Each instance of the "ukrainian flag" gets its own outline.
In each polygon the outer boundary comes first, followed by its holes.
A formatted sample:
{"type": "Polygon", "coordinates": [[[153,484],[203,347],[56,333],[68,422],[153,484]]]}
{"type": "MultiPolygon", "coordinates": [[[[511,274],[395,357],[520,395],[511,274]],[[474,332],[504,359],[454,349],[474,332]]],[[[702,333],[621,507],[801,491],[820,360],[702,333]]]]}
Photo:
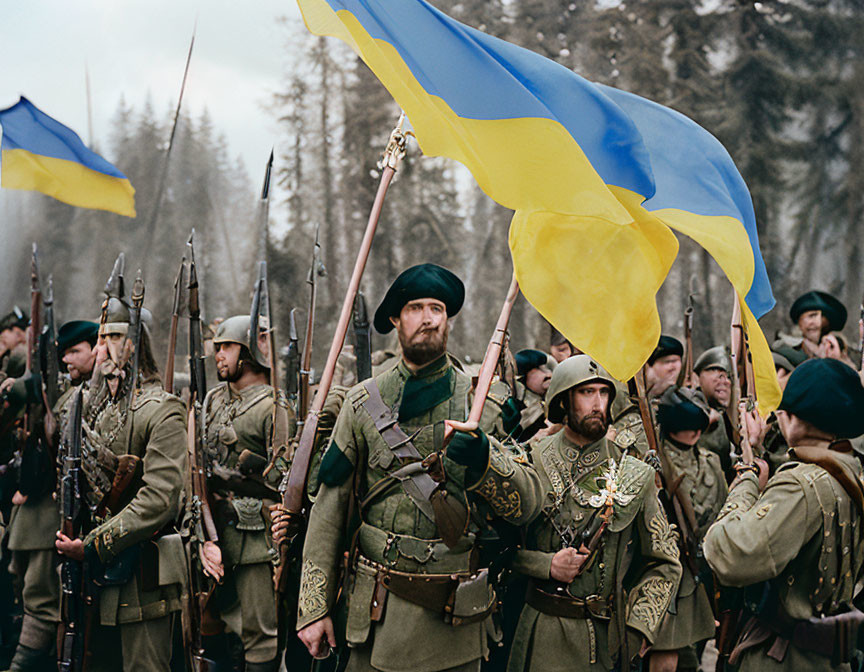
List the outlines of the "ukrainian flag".
{"type": "Polygon", "coordinates": [[[14,189],[39,191],[60,201],[79,207],[105,210],[135,218],[134,189],[129,180],[115,167],[86,147],[75,132],[44,113],[22,96],[18,103],[0,112],[0,125],[3,131],[0,146],[0,187],[14,189]]]}
{"type": "Polygon", "coordinates": [[[774,304],[759,248],[750,196],[730,157],[714,137],[684,116],[639,97],[589,82],[554,61],[456,22],[423,0],[297,0],[308,28],[313,34],[334,36],[346,41],[378,77],[408,116],[424,154],[454,158],[468,167],[483,190],[497,202],[515,211],[510,230],[510,248],[518,281],[525,297],[576,346],[594,357],[619,379],[628,379],[643,365],[655,347],[661,331],[655,296],[677,255],[678,245],[672,228],[691,236],[714,256],[739,294],[751,344],[758,394],[763,411],[773,409],[781,398],[768,345],[755,319],[774,304]]]}

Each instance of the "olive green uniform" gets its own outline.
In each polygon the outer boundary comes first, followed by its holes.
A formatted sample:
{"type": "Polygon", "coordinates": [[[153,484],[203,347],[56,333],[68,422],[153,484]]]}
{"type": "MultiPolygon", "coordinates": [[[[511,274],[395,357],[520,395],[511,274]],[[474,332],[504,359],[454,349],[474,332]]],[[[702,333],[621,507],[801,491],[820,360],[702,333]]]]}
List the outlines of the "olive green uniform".
{"type": "Polygon", "coordinates": [[[96,445],[117,455],[135,455],[143,462],[143,475],[131,501],[115,515],[107,514],[85,538],[85,552],[91,559],[91,572],[115,576],[117,585],[110,585],[99,589],[93,630],[90,637],[92,657],[90,671],[117,670],[121,659],[124,672],[142,670],[167,671],[171,655],[171,615],[180,609],[180,593],[185,574],[185,560],[180,536],[171,529],[179,511],[186,461],[186,431],[184,406],[179,399],[163,391],[158,381],[145,382],[128,405],[122,392],[117,400],[110,400],[105,383],[90,392],[89,407],[84,419],[85,438],[82,465],[89,483],[98,487],[104,485],[105,474],[96,463],[96,445]],[[130,572],[121,569],[128,560],[130,572]]]}
{"type": "Polygon", "coordinates": [[[637,655],[642,637],[653,642],[681,576],[676,535],[668,522],[658,500],[653,469],[637,459],[622,455],[621,449],[605,438],[582,448],[570,441],[563,431],[532,443],[531,454],[546,492],[542,514],[528,526],[526,548],[517,552],[513,568],[533,579],[512,647],[508,669],[512,672],[537,671],[610,670],[621,654],[625,625],[627,658],[637,655]],[[582,531],[590,525],[606,497],[599,493],[601,487],[609,487],[613,481],[618,492],[610,521],[593,561],[566,587],[549,577],[554,554],[567,546],[579,547],[582,531]],[[566,602],[582,613],[569,616],[553,615],[548,602],[566,602]],[[538,590],[555,596],[542,602],[535,599],[538,590]],[[626,605],[622,612],[612,605],[626,605]]]}
{"type": "Polygon", "coordinates": [[[611,426],[615,433],[615,443],[623,450],[634,457],[643,458],[649,450],[649,445],[638,405],[629,395],[629,391],[626,385],[616,380],[616,394],[610,409],[611,426]]]}
{"type": "MultiPolygon", "coordinates": [[[[263,663],[271,660],[277,655],[277,623],[276,600],[272,578],[273,561],[279,556],[271,545],[267,507],[275,502],[276,491],[272,500],[237,494],[211,478],[208,489],[215,500],[217,529],[226,575],[214,598],[222,620],[243,640],[246,662],[263,663]]],[[[273,388],[266,384],[256,384],[235,392],[227,383],[221,383],[207,394],[204,405],[206,424],[205,448],[209,474],[215,464],[236,471],[242,451],[247,450],[258,457],[263,466],[271,457],[271,432],[274,402],[273,388]]],[[[288,409],[284,397],[280,393],[278,402],[288,409]]],[[[262,468],[258,468],[255,475],[261,477],[262,468]]],[[[274,471],[274,476],[278,485],[279,473],[274,471]]]]}
{"type": "MultiPolygon", "coordinates": [[[[457,625],[458,619],[445,618],[445,609],[435,611],[398,596],[391,587],[380,593],[385,572],[391,570],[422,579],[422,575],[443,575],[449,586],[450,575],[468,576],[474,569],[476,525],[472,522],[453,548],[444,545],[439,527],[410,496],[398,480],[363,505],[357,538],[357,567],[348,586],[347,643],[352,647],[348,670],[423,671],[479,668],[480,658],[485,655],[489,620],[485,615],[493,600],[489,588],[473,582],[466,608],[482,617],[473,622],[457,625]]],[[[333,612],[339,583],[339,569],[353,533],[348,527],[349,506],[355,486],[362,498],[402,465],[413,463],[397,456],[379,432],[365,404],[371,397],[366,383],[349,390],[320,469],[321,488],[311,513],[304,551],[297,626],[301,628],[333,612]]],[[[412,374],[403,361],[374,378],[385,406],[398,412],[398,423],[423,458],[440,448],[445,419],[464,420],[467,416],[471,381],[446,354],[412,374]]],[[[488,468],[477,483],[465,483],[465,468],[445,458],[447,496],[465,502],[467,490],[481,496],[490,513],[518,525],[531,519],[539,509],[540,482],[534,469],[500,450],[493,439],[488,468]]],[[[463,591],[457,591],[452,614],[457,614],[463,591]]]]}
{"type": "MultiPolygon", "coordinates": [[[[761,614],[745,625],[745,631],[733,655],[743,672],[754,670],[849,670],[849,664],[833,665],[830,655],[824,656],[806,648],[809,637],[802,636],[800,628],[806,626],[806,620],[841,613],[851,606],[857,583],[861,581],[864,561],[861,514],[838,480],[817,464],[794,461],[781,466],[760,495],[756,475],[747,472],[733,486],[716,523],[709,529],[704,541],[705,558],[722,584],[735,587],[745,587],[767,581],[771,594],[761,614]]],[[[853,454],[819,449],[850,481],[861,477],[860,465],[853,454]]],[[[829,652],[834,652],[829,639],[829,652]]]]}
{"type": "MultiPolygon", "coordinates": [[[[714,618],[708,590],[703,582],[705,573],[697,557],[688,562],[682,557],[682,577],[676,597],[665,617],[654,644],[655,650],[679,650],[679,667],[694,669],[698,667],[695,644],[712,637],[715,631],[714,618]]],[[[701,447],[701,442],[692,448],[666,439],[662,445],[673,473],[666,475],[666,483],[674,483],[681,479],[678,488],[689,497],[695,515],[696,527],[694,531],[695,543],[700,544],[705,534],[718,515],[725,501],[727,493],[726,481],[720,461],[716,454],[701,447]]]]}
{"type": "MultiPolygon", "coordinates": [[[[30,497],[25,504],[13,508],[9,529],[8,547],[12,552],[11,571],[17,575],[21,585],[25,619],[20,640],[22,645],[32,649],[43,650],[52,649],[56,643],[57,625],[60,619],[60,583],[57,570],[59,558],[55,548],[56,534],[60,527],[60,516],[58,504],[50,491],[39,497],[30,497]]],[[[66,424],[73,394],[77,388],[69,387],[56,402],[53,412],[61,436],[66,424]]]]}

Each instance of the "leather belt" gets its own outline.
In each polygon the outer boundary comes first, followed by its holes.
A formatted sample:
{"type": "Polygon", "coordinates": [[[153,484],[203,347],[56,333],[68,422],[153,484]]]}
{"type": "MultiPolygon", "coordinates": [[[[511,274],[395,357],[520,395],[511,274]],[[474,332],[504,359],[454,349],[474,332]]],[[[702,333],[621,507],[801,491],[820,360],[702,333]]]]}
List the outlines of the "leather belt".
{"type": "Polygon", "coordinates": [[[529,586],[526,598],[527,603],[538,611],[547,615],[563,618],[609,620],[612,615],[612,600],[595,595],[582,598],[573,597],[565,591],[561,594],[544,591],[532,582],[529,586]]]}

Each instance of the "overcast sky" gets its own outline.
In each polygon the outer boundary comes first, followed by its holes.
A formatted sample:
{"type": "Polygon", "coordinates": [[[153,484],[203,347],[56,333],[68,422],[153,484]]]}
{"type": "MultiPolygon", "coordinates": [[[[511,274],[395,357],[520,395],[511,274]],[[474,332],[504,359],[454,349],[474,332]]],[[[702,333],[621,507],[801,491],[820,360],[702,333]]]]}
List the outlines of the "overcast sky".
{"type": "Polygon", "coordinates": [[[89,68],[93,109],[94,136],[103,148],[107,143],[111,120],[122,95],[139,110],[149,92],[158,113],[166,115],[170,103],[177,98],[190,37],[197,17],[196,39],[183,107],[195,117],[207,108],[218,131],[226,135],[232,155],[241,155],[255,185],[277,136],[276,123],[264,107],[279,86],[290,58],[290,36],[299,34],[303,24],[294,0],[257,0],[253,3],[223,0],[0,0],[0,110],[15,103],[23,94],[46,113],[74,129],[87,142],[88,137],[85,67],[89,68]],[[297,27],[292,32],[277,21],[282,16],[297,27]]]}

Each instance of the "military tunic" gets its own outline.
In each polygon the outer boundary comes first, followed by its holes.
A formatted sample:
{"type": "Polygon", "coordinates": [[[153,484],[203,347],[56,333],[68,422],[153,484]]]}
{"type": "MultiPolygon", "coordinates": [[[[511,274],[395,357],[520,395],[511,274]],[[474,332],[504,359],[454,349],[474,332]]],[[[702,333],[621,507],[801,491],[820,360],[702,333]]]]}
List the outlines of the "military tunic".
{"type": "MultiPolygon", "coordinates": [[[[272,660],[277,655],[277,627],[276,600],[272,577],[273,562],[278,556],[270,541],[269,521],[266,517],[267,507],[275,502],[278,472],[273,471],[273,500],[233,493],[222,481],[211,477],[208,484],[210,493],[215,500],[217,529],[226,577],[213,598],[222,619],[243,640],[246,661],[260,663],[272,660]]],[[[204,405],[206,424],[205,450],[208,463],[208,473],[212,475],[214,464],[236,471],[242,451],[248,450],[265,463],[270,460],[272,448],[270,444],[274,401],[273,388],[266,384],[252,385],[238,391],[222,382],[208,393],[204,405]]],[[[263,468],[257,468],[254,474],[260,478],[263,468]]],[[[280,394],[280,402],[287,410],[287,404],[280,394]]]]}
{"type": "MultiPolygon", "coordinates": [[[[701,447],[701,442],[692,448],[666,438],[663,448],[674,473],[667,475],[666,483],[675,482],[682,476],[679,489],[687,494],[693,507],[697,526],[694,531],[695,543],[700,544],[705,534],[718,515],[725,501],[727,493],[726,481],[720,461],[717,455],[701,447]]],[[[713,636],[715,631],[714,616],[703,576],[695,576],[689,562],[685,562],[682,555],[682,577],[676,597],[665,617],[654,644],[656,650],[687,650],[679,653],[679,666],[695,668],[699,666],[694,645],[713,636]]],[[[692,558],[698,574],[704,574],[699,558],[692,558]]]]}
{"type": "Polygon", "coordinates": [[[511,672],[536,671],[611,670],[620,653],[621,629],[626,625],[629,657],[637,655],[642,636],[652,643],[681,577],[676,534],[668,522],[658,500],[653,468],[630,456],[623,456],[620,448],[605,438],[582,448],[571,442],[563,431],[532,443],[531,454],[546,492],[542,514],[528,526],[526,548],[517,552],[513,568],[533,579],[536,586],[548,593],[560,589],[573,598],[591,601],[595,605],[592,617],[571,618],[542,613],[532,605],[531,593],[520,619],[508,667],[511,672]],[[553,555],[566,546],[579,547],[582,530],[590,525],[601,504],[591,498],[600,495],[601,488],[610,490],[613,482],[617,490],[611,521],[604,533],[596,558],[566,587],[550,578],[553,555]],[[614,606],[626,600],[625,613],[616,612],[614,606]]]}
{"type": "MultiPolygon", "coordinates": [[[[717,520],[707,533],[704,542],[705,557],[720,583],[739,588],[767,582],[771,596],[762,613],[744,627],[750,645],[738,644],[740,670],[849,670],[849,664],[834,666],[830,658],[805,648],[806,637],[793,636],[792,628],[783,626],[782,621],[796,623],[848,610],[861,578],[864,561],[864,542],[860,512],[838,480],[817,464],[794,461],[781,466],[760,495],[756,475],[746,472],[733,487],[717,520]]],[[[851,480],[861,479],[861,468],[854,454],[810,448],[830,460],[851,480]]]]}
{"type": "MultiPolygon", "coordinates": [[[[22,505],[13,508],[9,529],[8,547],[13,553],[10,569],[18,576],[21,583],[25,617],[29,620],[22,629],[21,644],[33,649],[44,649],[53,648],[56,638],[56,626],[60,619],[60,583],[57,571],[59,557],[55,548],[56,534],[60,527],[60,516],[58,503],[49,491],[40,496],[32,496],[22,505]]],[[[77,388],[70,386],[60,397],[52,411],[61,437],[73,395],[77,388]]]]}
{"type": "Polygon", "coordinates": [[[616,381],[616,394],[610,409],[611,427],[614,432],[616,444],[623,450],[634,457],[643,458],[649,449],[648,441],[638,405],[629,395],[629,391],[626,385],[616,381]]]}
{"type": "Polygon", "coordinates": [[[185,559],[180,536],[170,528],[179,511],[186,463],[186,431],[184,406],[181,401],[163,390],[157,379],[143,383],[129,405],[122,391],[115,400],[111,398],[104,383],[90,393],[92,403],[85,414],[82,465],[89,482],[98,484],[101,475],[95,457],[98,448],[120,455],[133,455],[141,458],[143,469],[141,480],[131,500],[115,515],[107,514],[84,539],[85,551],[91,558],[91,573],[113,574],[117,584],[105,586],[98,591],[97,625],[90,638],[101,645],[92,649],[91,671],[118,669],[117,655],[122,656],[124,670],[167,670],[171,652],[171,615],[180,609],[180,588],[185,579],[185,559]],[[132,570],[127,573],[120,571],[125,561],[132,570]]]}
{"type": "MultiPolygon", "coordinates": [[[[445,622],[445,615],[411,602],[388,590],[381,619],[373,622],[370,616],[378,567],[411,574],[467,574],[472,568],[477,527],[472,522],[453,548],[446,547],[435,521],[428,517],[397,482],[363,505],[357,539],[358,565],[348,587],[347,643],[353,647],[348,669],[428,672],[462,666],[475,670],[486,651],[488,619],[460,625],[445,622]]],[[[320,469],[321,488],[311,513],[304,551],[297,625],[299,629],[333,612],[339,585],[339,569],[353,533],[346,518],[355,483],[361,497],[403,464],[380,434],[365,404],[370,394],[362,383],[349,390],[320,469]]],[[[398,424],[409,436],[423,458],[439,448],[446,419],[463,420],[467,417],[471,382],[446,354],[413,373],[404,362],[374,377],[384,404],[398,413],[398,424]]],[[[447,494],[465,503],[468,489],[482,497],[492,514],[518,525],[527,521],[538,512],[540,490],[536,471],[500,450],[493,439],[488,468],[477,483],[465,482],[465,468],[445,458],[447,494]]],[[[475,598],[480,612],[491,606],[492,597],[485,588],[475,598]]]]}

